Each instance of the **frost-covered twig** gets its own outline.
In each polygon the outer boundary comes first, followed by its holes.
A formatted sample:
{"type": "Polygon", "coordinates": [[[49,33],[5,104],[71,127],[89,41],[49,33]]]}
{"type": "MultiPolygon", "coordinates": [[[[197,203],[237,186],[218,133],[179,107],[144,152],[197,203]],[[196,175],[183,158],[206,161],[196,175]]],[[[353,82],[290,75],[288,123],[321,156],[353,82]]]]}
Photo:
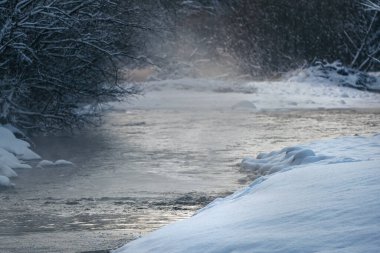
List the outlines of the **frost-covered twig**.
{"type": "Polygon", "coordinates": [[[17,0],[15,1],[0,1],[0,122],[13,124],[23,128],[44,130],[71,127],[91,121],[91,116],[98,116],[96,112],[89,114],[77,114],[78,108],[86,104],[101,103],[106,101],[118,99],[122,96],[134,93],[138,90],[121,88],[118,84],[118,66],[117,61],[122,57],[127,55],[130,48],[128,41],[124,41],[124,36],[134,33],[133,29],[147,28],[143,25],[137,24],[132,15],[119,19],[122,12],[114,1],[102,0],[63,1],[51,0],[17,0]]]}
{"type": "Polygon", "coordinates": [[[368,0],[362,4],[367,7],[368,7],[369,10],[380,11],[380,2],[378,1],[379,2],[374,2],[370,0],[368,0]]]}

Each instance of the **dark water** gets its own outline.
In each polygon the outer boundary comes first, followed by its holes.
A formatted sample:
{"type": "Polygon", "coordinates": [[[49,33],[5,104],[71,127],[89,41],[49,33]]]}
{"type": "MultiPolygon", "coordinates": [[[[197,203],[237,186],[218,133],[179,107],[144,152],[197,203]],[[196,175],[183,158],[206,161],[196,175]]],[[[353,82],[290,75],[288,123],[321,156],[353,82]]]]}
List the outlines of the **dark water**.
{"type": "Polygon", "coordinates": [[[244,156],[253,156],[262,151],[267,151],[319,139],[348,135],[380,132],[380,110],[301,110],[277,112],[236,111],[227,109],[210,110],[140,109],[133,108],[123,111],[107,113],[103,127],[84,131],[74,136],[48,137],[38,137],[34,139],[39,154],[48,160],[65,159],[75,162],[76,168],[35,169],[19,171],[19,178],[15,180],[17,187],[12,190],[0,192],[0,252],[75,252],[110,249],[169,223],[191,216],[195,211],[215,198],[236,190],[252,179],[239,172],[238,164],[244,156]]]}

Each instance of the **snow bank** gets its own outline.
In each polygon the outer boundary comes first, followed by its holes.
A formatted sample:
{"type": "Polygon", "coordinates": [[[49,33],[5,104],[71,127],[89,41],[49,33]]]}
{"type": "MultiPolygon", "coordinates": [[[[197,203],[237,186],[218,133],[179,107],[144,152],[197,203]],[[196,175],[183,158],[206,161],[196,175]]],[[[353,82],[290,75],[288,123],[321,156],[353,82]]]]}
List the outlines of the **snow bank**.
{"type": "Polygon", "coordinates": [[[228,197],[215,201],[189,219],[175,223],[128,244],[113,253],[176,252],[212,252],[219,253],[266,252],[271,253],[302,252],[358,252],[377,253],[380,249],[380,171],[380,135],[365,137],[350,137],[318,142],[307,145],[260,155],[257,159],[246,159],[247,167],[255,169],[263,163],[277,168],[280,172],[258,179],[247,188],[228,197]]]}
{"type": "MultiPolygon", "coordinates": [[[[21,131],[14,127],[10,125],[0,125],[0,188],[16,186],[10,181],[9,177],[10,178],[18,176],[14,169],[29,169],[33,168],[29,165],[24,163],[23,161],[30,160],[38,160],[42,158],[30,149],[30,144],[27,142],[19,139],[14,135],[25,136],[21,131]]],[[[42,160],[37,164],[36,168],[59,167],[73,167],[75,166],[72,162],[64,160],[58,160],[54,162],[46,160],[42,160]]]]}
{"type": "Polygon", "coordinates": [[[292,78],[282,81],[268,81],[224,80],[196,79],[187,78],[175,80],[153,81],[140,84],[145,93],[144,96],[136,98],[134,101],[110,103],[108,109],[122,112],[134,109],[139,109],[190,110],[242,110],[249,111],[280,110],[338,108],[380,108],[380,93],[370,92],[333,84],[328,79],[314,76],[302,77],[308,70],[298,74],[297,78],[292,78]]]}
{"type": "Polygon", "coordinates": [[[319,161],[329,158],[326,156],[321,155],[317,156],[312,150],[308,149],[299,147],[287,147],[280,151],[276,151],[269,153],[262,153],[258,155],[256,159],[252,158],[246,158],[242,161],[241,165],[242,171],[253,172],[257,172],[261,174],[270,174],[284,169],[290,166],[310,163],[319,161]]]}
{"type": "Polygon", "coordinates": [[[40,157],[30,149],[30,144],[22,140],[16,138],[13,132],[17,130],[16,128],[11,128],[4,126],[0,126],[0,187],[7,187],[15,185],[10,182],[9,178],[17,176],[17,173],[12,169],[26,169],[31,168],[31,166],[22,162],[22,160],[40,159],[40,157]]]}
{"type": "Polygon", "coordinates": [[[380,79],[378,76],[369,74],[352,69],[344,66],[338,61],[331,63],[316,62],[313,66],[303,69],[293,76],[289,78],[289,81],[296,82],[321,82],[344,86],[367,91],[380,92],[380,79]]]}
{"type": "Polygon", "coordinates": [[[14,184],[10,182],[10,179],[8,177],[0,175],[0,188],[5,187],[14,187],[14,184]]]}
{"type": "Polygon", "coordinates": [[[187,91],[209,92],[222,93],[236,93],[253,94],[257,92],[257,88],[253,82],[248,82],[240,80],[233,81],[229,80],[208,79],[204,79],[200,78],[199,79],[191,78],[185,78],[181,79],[168,80],[156,81],[152,81],[141,84],[143,88],[146,92],[159,91],[165,91],[174,89],[178,90],[187,91]]]}
{"type": "Polygon", "coordinates": [[[31,150],[30,149],[30,144],[22,140],[16,138],[14,134],[8,129],[4,127],[0,127],[0,148],[4,149],[20,158],[20,159],[27,160],[40,159],[40,156],[35,153],[31,150]]]}

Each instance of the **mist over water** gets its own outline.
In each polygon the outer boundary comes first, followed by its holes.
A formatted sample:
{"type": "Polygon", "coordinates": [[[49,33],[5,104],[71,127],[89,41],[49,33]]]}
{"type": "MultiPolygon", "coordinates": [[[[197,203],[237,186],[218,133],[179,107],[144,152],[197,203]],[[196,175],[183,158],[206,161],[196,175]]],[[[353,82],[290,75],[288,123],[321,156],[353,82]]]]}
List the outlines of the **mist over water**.
{"type": "MultiPolygon", "coordinates": [[[[66,134],[48,135],[39,134],[31,138],[34,150],[44,159],[53,161],[64,159],[74,163],[75,167],[38,167],[37,162],[30,162],[34,169],[17,171],[19,177],[13,180],[17,187],[0,192],[0,253],[55,252],[106,252],[163,226],[189,217],[216,198],[227,196],[263,175],[245,172],[240,167],[240,163],[245,157],[317,140],[342,136],[371,134],[380,132],[380,95],[329,84],[319,81],[306,85],[308,74],[301,68],[295,71],[303,80],[285,80],[286,73],[311,62],[317,53],[331,61],[342,56],[347,63],[349,48],[333,46],[343,44],[335,38],[347,37],[336,32],[350,30],[353,24],[342,24],[342,15],[334,16],[342,3],[337,1],[332,9],[329,1],[301,1],[297,8],[289,5],[286,12],[275,0],[269,9],[264,1],[244,1],[245,5],[234,4],[228,13],[220,13],[223,1],[212,1],[216,6],[192,6],[196,1],[182,1],[186,4],[172,4],[178,11],[169,6],[176,1],[167,1],[168,7],[163,7],[163,1],[157,1],[158,7],[151,3],[138,1],[121,1],[122,8],[137,7],[133,17],[141,29],[132,28],[117,38],[130,55],[125,59],[116,61],[120,71],[116,75],[123,87],[136,86],[142,93],[123,102],[113,102],[102,104],[104,116],[100,126],[86,128],[66,134]],[[333,29],[325,29],[331,18],[334,22],[333,29]],[[309,18],[316,8],[319,12],[313,20],[309,18]],[[326,12],[314,7],[321,2],[326,12]],[[319,41],[325,37],[332,41],[319,41]],[[320,32],[314,31],[315,23],[320,32]]],[[[368,69],[376,70],[376,65],[363,54],[359,59],[370,62],[368,69]]],[[[356,26],[358,38],[364,32],[356,26]]]]}
{"type": "Polygon", "coordinates": [[[105,116],[103,126],[87,129],[72,136],[35,137],[36,151],[46,160],[66,159],[76,163],[76,168],[36,168],[19,172],[20,176],[15,182],[18,188],[1,193],[1,204],[0,236],[5,251],[29,252],[31,248],[39,252],[72,252],[113,248],[164,225],[190,216],[197,210],[217,197],[224,196],[244,186],[260,175],[250,175],[240,172],[239,164],[242,158],[264,151],[269,151],[318,139],[347,135],[371,133],[379,130],[379,110],[330,109],[326,110],[258,110],[248,107],[234,108],[235,103],[253,96],[249,93],[221,93],[217,91],[177,89],[170,91],[164,86],[159,89],[148,89],[146,94],[131,103],[113,105],[105,116]],[[17,245],[13,243],[15,237],[20,239],[17,245]]]}
{"type": "MultiPolygon", "coordinates": [[[[244,157],[324,138],[348,135],[373,133],[379,131],[379,110],[366,108],[368,104],[363,104],[361,109],[344,109],[342,97],[350,102],[366,98],[365,93],[343,96],[344,91],[338,89],[328,101],[315,97],[316,91],[299,92],[299,87],[285,82],[247,82],[232,58],[222,52],[216,57],[211,57],[205,48],[179,46],[170,53],[173,61],[163,69],[159,66],[125,67],[123,74],[128,82],[151,81],[137,84],[144,90],[142,95],[123,103],[111,103],[105,107],[103,123],[100,127],[82,129],[74,134],[62,134],[55,136],[36,136],[32,139],[37,153],[47,160],[65,159],[75,163],[75,168],[35,168],[18,172],[15,189],[0,193],[1,202],[0,238],[4,252],[71,252],[112,249],[167,224],[189,217],[216,198],[225,196],[248,184],[261,175],[244,173],[238,166],[244,157]],[[320,103],[321,107],[325,104],[337,109],[318,108],[314,103],[320,103]],[[16,237],[19,243],[14,243],[16,237]]],[[[327,94],[333,92],[331,88],[325,87],[323,92],[327,94]]],[[[373,97],[369,96],[368,101],[374,101],[373,97]]]]}

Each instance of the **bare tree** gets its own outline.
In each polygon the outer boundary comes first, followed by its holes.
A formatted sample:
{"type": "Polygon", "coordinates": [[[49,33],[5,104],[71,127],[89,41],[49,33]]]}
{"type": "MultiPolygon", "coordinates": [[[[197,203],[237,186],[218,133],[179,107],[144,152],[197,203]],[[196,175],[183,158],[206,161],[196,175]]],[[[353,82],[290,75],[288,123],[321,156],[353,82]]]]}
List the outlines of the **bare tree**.
{"type": "Polygon", "coordinates": [[[26,129],[46,130],[59,129],[81,125],[90,122],[92,117],[97,115],[97,105],[102,102],[117,99],[127,94],[133,94],[137,91],[133,88],[126,88],[119,85],[117,60],[123,57],[128,57],[128,50],[130,46],[128,40],[139,26],[133,19],[126,21],[126,12],[133,13],[133,8],[121,11],[115,2],[108,0],[72,0],[68,1],[46,0],[0,0],[0,124],[10,123],[26,129]],[[92,105],[93,110],[83,110],[83,105],[92,105]],[[127,41],[121,43],[122,38],[127,41]]]}
{"type": "MultiPolygon", "coordinates": [[[[369,26],[367,34],[373,33],[371,35],[373,38],[373,40],[371,41],[369,46],[371,49],[369,53],[367,53],[366,62],[375,62],[380,65],[380,42],[379,44],[380,38],[380,30],[379,23],[373,30],[373,23],[371,22],[370,26],[369,26]]],[[[375,11],[374,18],[378,18],[378,12],[380,12],[380,1],[375,2],[368,0],[362,4],[369,9],[367,10],[374,11],[375,11]]]]}
{"type": "Polygon", "coordinates": [[[355,29],[350,29],[344,32],[347,39],[345,44],[348,51],[352,58],[352,59],[349,65],[351,67],[362,71],[366,71],[371,69],[380,62],[376,59],[380,56],[380,45],[378,42],[380,39],[380,20],[379,16],[377,12],[373,12],[376,8],[377,5],[374,2],[368,1],[363,3],[364,9],[362,5],[359,11],[361,14],[361,18],[355,21],[355,29]]]}
{"type": "Polygon", "coordinates": [[[367,1],[363,3],[363,4],[371,10],[380,11],[380,3],[379,1],[375,2],[368,0],[367,1]]]}

